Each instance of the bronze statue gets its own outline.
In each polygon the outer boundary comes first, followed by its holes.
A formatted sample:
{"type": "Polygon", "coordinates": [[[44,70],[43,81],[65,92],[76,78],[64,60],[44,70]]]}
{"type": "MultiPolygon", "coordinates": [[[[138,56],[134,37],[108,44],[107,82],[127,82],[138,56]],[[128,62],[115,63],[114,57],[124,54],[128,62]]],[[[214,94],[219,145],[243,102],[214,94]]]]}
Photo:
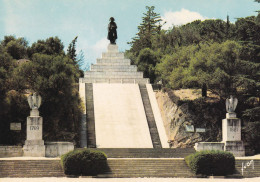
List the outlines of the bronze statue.
{"type": "Polygon", "coordinates": [[[115,22],[114,22],[115,20],[112,16],[110,19],[110,23],[108,25],[108,35],[107,37],[111,44],[116,44],[116,42],[115,42],[117,38],[117,30],[116,32],[117,26],[115,22]]]}

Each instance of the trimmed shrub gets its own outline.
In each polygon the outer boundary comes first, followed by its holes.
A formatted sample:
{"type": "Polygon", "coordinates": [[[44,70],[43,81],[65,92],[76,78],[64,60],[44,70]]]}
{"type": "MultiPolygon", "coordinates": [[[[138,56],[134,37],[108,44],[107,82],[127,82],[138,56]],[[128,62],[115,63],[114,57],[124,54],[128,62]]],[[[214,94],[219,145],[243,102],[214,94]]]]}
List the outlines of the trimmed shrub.
{"type": "Polygon", "coordinates": [[[233,173],[235,169],[235,158],[232,153],[221,151],[215,151],[213,150],[211,151],[206,150],[204,151],[197,152],[186,157],[185,158],[186,163],[195,174],[209,175],[222,176],[230,174],[234,174],[233,173]]]}
{"type": "Polygon", "coordinates": [[[67,175],[82,175],[91,176],[96,175],[103,172],[106,169],[107,165],[107,158],[106,154],[100,151],[89,149],[85,149],[81,150],[75,150],[61,156],[61,161],[64,172],[67,175]]]}

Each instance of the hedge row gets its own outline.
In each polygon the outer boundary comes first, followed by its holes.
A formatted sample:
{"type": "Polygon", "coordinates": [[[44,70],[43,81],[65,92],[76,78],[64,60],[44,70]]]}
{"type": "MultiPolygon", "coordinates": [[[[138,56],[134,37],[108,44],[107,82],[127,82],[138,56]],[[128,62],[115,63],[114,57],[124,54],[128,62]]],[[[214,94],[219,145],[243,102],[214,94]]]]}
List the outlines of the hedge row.
{"type": "Polygon", "coordinates": [[[106,169],[107,165],[107,158],[106,154],[100,151],[88,149],[85,149],[81,150],[75,150],[61,156],[61,160],[62,166],[66,175],[80,175],[91,176],[96,175],[103,172],[106,169]]]}
{"type": "Polygon", "coordinates": [[[233,174],[235,169],[235,158],[232,153],[221,151],[206,151],[208,150],[204,151],[197,152],[186,157],[185,158],[186,163],[195,174],[210,175],[220,176],[224,176],[229,174],[233,174]]]}

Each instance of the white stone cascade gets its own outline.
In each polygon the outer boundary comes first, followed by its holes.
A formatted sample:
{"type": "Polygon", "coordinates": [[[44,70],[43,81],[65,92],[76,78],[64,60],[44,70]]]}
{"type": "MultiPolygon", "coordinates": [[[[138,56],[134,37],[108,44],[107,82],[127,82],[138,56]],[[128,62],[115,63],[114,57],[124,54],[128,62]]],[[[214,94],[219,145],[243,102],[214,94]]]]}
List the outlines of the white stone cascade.
{"type": "MultiPolygon", "coordinates": [[[[91,65],[90,71],[85,72],[84,77],[79,80],[80,95],[83,100],[85,107],[87,100],[85,85],[91,83],[93,86],[93,111],[89,113],[90,114],[94,113],[94,126],[90,126],[91,128],[95,128],[95,136],[93,136],[93,131],[91,131],[91,139],[95,138],[96,142],[90,141],[92,146],[94,145],[98,148],[153,148],[153,146],[142,99],[138,83],[139,84],[146,84],[151,86],[148,78],[143,78],[143,72],[137,72],[137,65],[131,65],[130,59],[124,59],[124,53],[118,51],[118,46],[116,45],[109,44],[106,52],[102,54],[102,58],[98,58],[96,64],[91,65]]],[[[162,128],[163,124],[161,123],[158,131],[163,148],[169,148],[164,127],[162,128]]],[[[150,99],[153,112],[156,112],[156,124],[162,122],[160,114],[153,109],[159,106],[158,105],[155,98],[150,99]]],[[[83,132],[81,136],[82,146],[83,147],[85,141],[83,132]]],[[[152,88],[149,87],[149,97],[151,97],[152,92],[152,88]]],[[[89,117],[87,108],[86,107],[84,113],[89,117]]]]}
{"type": "Polygon", "coordinates": [[[91,65],[91,67],[90,71],[85,72],[84,77],[79,79],[80,84],[81,83],[136,83],[145,84],[149,83],[149,79],[147,78],[143,78],[143,73],[137,71],[137,66],[135,65],[131,65],[130,63],[130,59],[125,59],[124,57],[124,53],[119,52],[118,50],[118,46],[116,45],[109,44],[107,52],[103,53],[102,54],[102,58],[97,59],[97,64],[91,65]]]}

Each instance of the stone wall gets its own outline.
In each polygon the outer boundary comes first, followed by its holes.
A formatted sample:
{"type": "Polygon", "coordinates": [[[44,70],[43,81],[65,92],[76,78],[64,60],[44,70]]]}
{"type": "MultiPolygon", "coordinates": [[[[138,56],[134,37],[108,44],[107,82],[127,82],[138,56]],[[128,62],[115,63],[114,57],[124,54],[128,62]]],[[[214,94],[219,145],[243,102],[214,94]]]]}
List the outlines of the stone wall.
{"type": "Polygon", "coordinates": [[[0,157],[19,157],[23,156],[23,150],[22,146],[0,146],[0,157]]]}
{"type": "Polygon", "coordinates": [[[156,93],[156,98],[158,103],[165,129],[168,139],[172,141],[173,146],[171,147],[176,148],[180,147],[182,148],[189,147],[193,147],[196,142],[202,141],[202,136],[201,138],[200,133],[192,132],[187,132],[185,128],[186,124],[187,125],[189,126],[194,124],[194,120],[193,113],[190,112],[187,104],[183,104],[179,106],[174,102],[171,100],[167,92],[161,92],[161,91],[156,93]]]}
{"type": "Polygon", "coordinates": [[[58,157],[66,153],[74,150],[74,146],[72,142],[45,142],[46,149],[45,152],[45,156],[48,157],[58,157]]]}

